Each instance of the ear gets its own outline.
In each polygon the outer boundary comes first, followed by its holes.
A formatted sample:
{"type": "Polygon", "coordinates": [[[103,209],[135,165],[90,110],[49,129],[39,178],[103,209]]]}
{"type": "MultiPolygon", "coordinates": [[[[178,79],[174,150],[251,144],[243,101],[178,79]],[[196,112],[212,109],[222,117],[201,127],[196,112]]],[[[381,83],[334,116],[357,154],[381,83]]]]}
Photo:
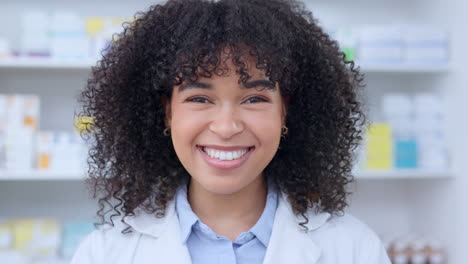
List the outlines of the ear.
{"type": "Polygon", "coordinates": [[[164,120],[166,127],[170,127],[171,119],[171,104],[170,100],[167,96],[163,95],[161,97],[161,102],[163,105],[165,113],[165,120],[164,120]]]}

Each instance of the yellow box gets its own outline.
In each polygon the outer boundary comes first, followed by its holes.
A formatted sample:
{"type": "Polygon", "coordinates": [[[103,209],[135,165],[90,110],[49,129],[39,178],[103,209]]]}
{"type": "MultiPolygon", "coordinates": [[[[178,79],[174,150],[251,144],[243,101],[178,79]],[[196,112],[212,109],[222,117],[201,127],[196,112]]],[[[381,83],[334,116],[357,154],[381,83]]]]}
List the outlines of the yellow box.
{"type": "Polygon", "coordinates": [[[391,126],[386,123],[373,123],[369,128],[366,135],[367,142],[366,147],[366,155],[367,153],[365,168],[368,169],[391,169],[393,162],[393,150],[392,135],[391,126]]]}
{"type": "Polygon", "coordinates": [[[25,254],[36,257],[44,257],[55,256],[57,253],[60,241],[60,225],[56,220],[44,219],[18,219],[13,222],[13,249],[17,250],[25,254]]]}

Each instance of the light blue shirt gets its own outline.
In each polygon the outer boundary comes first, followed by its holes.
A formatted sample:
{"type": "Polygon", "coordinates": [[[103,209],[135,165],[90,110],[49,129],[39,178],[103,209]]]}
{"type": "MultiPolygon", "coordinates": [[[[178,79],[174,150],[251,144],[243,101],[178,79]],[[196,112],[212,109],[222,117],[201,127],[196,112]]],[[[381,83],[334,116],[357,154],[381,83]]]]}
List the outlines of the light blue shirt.
{"type": "Polygon", "coordinates": [[[217,235],[213,230],[202,222],[192,210],[187,198],[187,185],[183,184],[177,191],[176,196],[176,210],[181,228],[182,240],[187,246],[190,253],[193,264],[262,264],[268,244],[270,240],[275,215],[278,203],[278,191],[275,185],[268,183],[268,190],[265,207],[261,216],[257,222],[249,231],[240,233],[235,242],[230,241],[227,237],[217,235]]]}

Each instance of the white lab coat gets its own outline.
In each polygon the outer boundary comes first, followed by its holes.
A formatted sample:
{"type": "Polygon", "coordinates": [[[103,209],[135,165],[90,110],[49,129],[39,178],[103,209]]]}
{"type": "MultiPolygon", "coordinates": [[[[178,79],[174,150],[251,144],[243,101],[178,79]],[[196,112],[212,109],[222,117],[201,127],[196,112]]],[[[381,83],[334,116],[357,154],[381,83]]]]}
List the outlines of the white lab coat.
{"type": "MultiPolygon", "coordinates": [[[[316,214],[313,210],[309,210],[308,215],[309,221],[306,225],[310,231],[306,232],[297,224],[303,219],[295,216],[284,192],[280,196],[271,236],[263,264],[390,264],[390,261],[380,240],[373,231],[364,224],[350,215],[338,216],[332,216],[327,213],[316,214]]],[[[164,218],[157,218],[145,213],[141,210],[137,210],[135,216],[126,218],[126,222],[132,227],[133,233],[122,234],[121,230],[126,227],[117,220],[114,228],[103,228],[92,233],[84,240],[75,254],[71,264],[165,264],[169,263],[184,264],[191,264],[188,248],[182,242],[174,200],[168,203],[166,214],[164,218]]]]}

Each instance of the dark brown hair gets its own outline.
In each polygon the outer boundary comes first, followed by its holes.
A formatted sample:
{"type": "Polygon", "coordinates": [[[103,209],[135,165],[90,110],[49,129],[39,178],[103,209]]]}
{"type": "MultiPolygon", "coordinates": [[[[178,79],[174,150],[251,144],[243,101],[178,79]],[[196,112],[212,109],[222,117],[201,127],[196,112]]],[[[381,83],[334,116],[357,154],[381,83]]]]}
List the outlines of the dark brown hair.
{"type": "Polygon", "coordinates": [[[103,223],[113,223],[113,217],[133,214],[138,205],[159,216],[163,215],[168,201],[173,199],[176,189],[189,175],[178,159],[169,137],[163,135],[165,114],[161,98],[171,96],[172,87],[188,79],[195,80],[201,75],[209,77],[220,70],[220,50],[227,45],[231,48],[233,61],[243,82],[249,78],[244,60],[247,53],[257,59],[257,69],[263,69],[270,80],[279,83],[282,96],[290,98],[286,123],[290,133],[280,141],[280,148],[264,172],[289,196],[293,209],[307,219],[304,212],[312,207],[319,211],[339,213],[347,206],[345,186],[352,180],[351,172],[354,148],[359,144],[365,120],[358,97],[362,76],[352,62],[346,61],[337,43],[329,37],[302,3],[294,0],[170,0],[165,3],[151,6],[148,11],[136,14],[134,22],[124,24],[124,31],[118,35],[92,72],[87,85],[80,98],[84,108],[79,115],[91,116],[95,122],[83,134],[92,146],[89,155],[89,183],[99,201],[100,209],[98,213],[103,223]]]}

